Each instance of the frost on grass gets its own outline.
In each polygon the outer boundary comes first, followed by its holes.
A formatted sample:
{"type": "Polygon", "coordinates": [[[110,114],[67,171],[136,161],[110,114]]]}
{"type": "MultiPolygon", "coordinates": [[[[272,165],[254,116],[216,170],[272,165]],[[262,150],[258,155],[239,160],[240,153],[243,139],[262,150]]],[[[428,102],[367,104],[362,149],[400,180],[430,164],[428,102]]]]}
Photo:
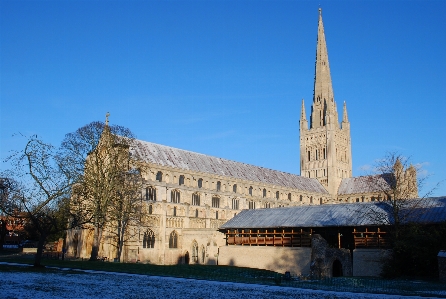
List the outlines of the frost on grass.
{"type": "Polygon", "coordinates": [[[44,299],[51,298],[98,298],[102,299],[109,298],[130,298],[134,299],[145,298],[226,298],[232,299],[269,298],[325,298],[329,299],[348,298],[362,299],[371,298],[412,298],[405,296],[361,294],[319,291],[275,286],[254,285],[248,284],[187,279],[130,274],[108,273],[69,273],[62,271],[59,273],[31,273],[27,272],[1,273],[1,284],[0,297],[9,299],[16,298],[44,299]]]}

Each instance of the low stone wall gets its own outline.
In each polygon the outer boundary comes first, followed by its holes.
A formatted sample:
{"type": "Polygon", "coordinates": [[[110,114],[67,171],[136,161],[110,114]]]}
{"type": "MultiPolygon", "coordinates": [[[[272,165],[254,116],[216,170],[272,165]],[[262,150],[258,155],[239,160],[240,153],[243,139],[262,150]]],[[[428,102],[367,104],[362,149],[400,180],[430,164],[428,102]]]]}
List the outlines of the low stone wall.
{"type": "Polygon", "coordinates": [[[309,275],[310,271],[311,248],[305,247],[284,247],[262,246],[242,246],[234,245],[232,246],[223,246],[219,248],[218,261],[218,265],[226,265],[242,267],[246,267],[264,269],[275,271],[281,273],[288,271],[294,276],[303,275],[309,275]]]}
{"type": "Polygon", "coordinates": [[[354,249],[353,252],[353,276],[372,276],[376,277],[380,275],[385,261],[389,256],[392,252],[390,250],[382,249],[354,249]]]}
{"type": "Polygon", "coordinates": [[[439,279],[442,282],[446,283],[446,251],[440,251],[438,254],[437,258],[438,258],[439,279]]]}

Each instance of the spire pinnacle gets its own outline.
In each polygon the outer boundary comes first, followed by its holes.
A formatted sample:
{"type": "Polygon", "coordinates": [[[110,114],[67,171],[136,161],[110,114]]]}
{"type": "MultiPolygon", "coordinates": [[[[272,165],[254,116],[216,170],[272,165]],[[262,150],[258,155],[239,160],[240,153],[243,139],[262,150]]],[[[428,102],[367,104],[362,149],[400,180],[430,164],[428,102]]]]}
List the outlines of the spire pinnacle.
{"type": "Polygon", "coordinates": [[[346,123],[350,121],[348,121],[348,117],[346,103],[344,100],[343,111],[343,122],[346,123]]]}
{"type": "Polygon", "coordinates": [[[302,99],[301,112],[301,120],[306,120],[306,116],[304,103],[304,99],[302,99]]]}
{"type": "Polygon", "coordinates": [[[109,111],[108,113],[107,111],[106,116],[105,125],[108,126],[109,124],[109,119],[108,119],[110,115],[109,111]]]}

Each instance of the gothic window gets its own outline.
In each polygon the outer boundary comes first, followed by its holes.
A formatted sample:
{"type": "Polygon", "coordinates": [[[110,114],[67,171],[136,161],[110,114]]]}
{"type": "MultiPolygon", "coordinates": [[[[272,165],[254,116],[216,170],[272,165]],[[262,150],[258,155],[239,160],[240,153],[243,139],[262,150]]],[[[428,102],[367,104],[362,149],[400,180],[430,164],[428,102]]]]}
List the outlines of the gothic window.
{"type": "Polygon", "coordinates": [[[237,193],[237,184],[234,184],[233,187],[233,192],[236,193],[237,193]]]}
{"type": "Polygon", "coordinates": [[[156,201],[156,188],[152,186],[150,186],[146,188],[146,200],[156,201]]]}
{"type": "Polygon", "coordinates": [[[326,159],[326,150],[324,147],[323,152],[323,158],[326,159]]]}
{"type": "Polygon", "coordinates": [[[199,213],[197,208],[195,211],[195,217],[198,218],[198,215],[199,213]]]}
{"type": "Polygon", "coordinates": [[[276,191],[276,199],[279,199],[279,191],[276,191]]]}
{"type": "Polygon", "coordinates": [[[313,202],[313,197],[311,195],[310,200],[310,204],[314,203],[313,202]]]}
{"type": "Polygon", "coordinates": [[[143,240],[143,248],[154,248],[155,242],[155,235],[153,231],[149,229],[144,233],[143,240]]]}
{"type": "Polygon", "coordinates": [[[176,231],[172,231],[169,237],[169,248],[178,248],[178,233],[177,235],[176,231]]]}
{"type": "Polygon", "coordinates": [[[180,191],[176,189],[175,189],[171,191],[171,202],[174,203],[180,203],[180,191]]]}
{"type": "Polygon", "coordinates": [[[263,197],[265,198],[267,194],[267,192],[265,188],[263,190],[263,197]]]}
{"type": "Polygon", "coordinates": [[[196,241],[194,240],[192,247],[192,262],[194,263],[198,263],[198,245],[196,241]]]}
{"type": "Polygon", "coordinates": [[[177,216],[177,208],[175,207],[173,207],[173,216],[177,216]]]}
{"type": "Polygon", "coordinates": [[[200,204],[200,195],[199,193],[196,193],[192,194],[192,205],[197,206],[201,205],[200,204]]]}
{"type": "Polygon", "coordinates": [[[264,205],[265,208],[270,208],[270,203],[268,202],[267,201],[264,205]]]}
{"type": "Polygon", "coordinates": [[[150,215],[153,213],[153,206],[151,205],[149,205],[149,211],[148,211],[150,215]]]}
{"type": "Polygon", "coordinates": [[[290,193],[288,193],[288,200],[292,201],[291,200],[292,198],[292,194],[290,193]]]}
{"type": "Polygon", "coordinates": [[[217,191],[221,191],[221,182],[219,181],[217,181],[216,188],[217,191]]]}
{"type": "Polygon", "coordinates": [[[317,179],[317,170],[315,170],[315,176],[317,179]]]}
{"type": "Polygon", "coordinates": [[[315,154],[316,156],[316,160],[318,160],[318,150],[316,148],[315,154]]]}
{"type": "Polygon", "coordinates": [[[253,194],[253,188],[251,185],[249,188],[249,195],[252,196],[253,194]]]}
{"type": "Polygon", "coordinates": [[[255,202],[254,201],[250,201],[249,204],[249,209],[255,209],[255,202]]]}
{"type": "Polygon", "coordinates": [[[309,150],[308,153],[308,161],[310,161],[310,155],[311,155],[309,150]]]}
{"type": "Polygon", "coordinates": [[[321,197],[320,199],[320,205],[324,204],[323,203],[323,199],[321,197]]]}
{"type": "Polygon", "coordinates": [[[215,208],[219,208],[220,204],[220,199],[219,197],[214,195],[212,198],[212,207],[215,208]]]}
{"type": "Polygon", "coordinates": [[[356,202],[360,202],[359,198],[356,198],[356,202]]]}
{"type": "Polygon", "coordinates": [[[202,185],[203,179],[199,178],[201,179],[198,179],[198,188],[202,188],[202,185]]]}
{"type": "Polygon", "coordinates": [[[156,175],[156,179],[157,181],[162,182],[162,172],[160,171],[158,171],[156,175]]]}
{"type": "Polygon", "coordinates": [[[180,175],[179,180],[179,185],[184,185],[184,179],[185,179],[184,175],[180,175]]]}
{"type": "Polygon", "coordinates": [[[303,196],[301,194],[299,198],[300,200],[301,203],[303,200],[303,196]]]}
{"type": "Polygon", "coordinates": [[[218,219],[218,211],[216,211],[216,218],[214,219],[218,219]]]}
{"type": "Polygon", "coordinates": [[[232,198],[232,209],[237,210],[239,209],[239,199],[234,198],[233,200],[232,198]]]}

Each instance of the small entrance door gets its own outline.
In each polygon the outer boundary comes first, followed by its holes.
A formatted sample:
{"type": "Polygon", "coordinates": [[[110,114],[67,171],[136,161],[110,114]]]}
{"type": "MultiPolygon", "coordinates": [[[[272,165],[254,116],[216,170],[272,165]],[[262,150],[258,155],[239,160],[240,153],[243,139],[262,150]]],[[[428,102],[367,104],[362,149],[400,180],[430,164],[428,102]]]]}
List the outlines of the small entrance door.
{"type": "Polygon", "coordinates": [[[332,276],[335,277],[339,277],[343,276],[342,265],[340,261],[336,259],[333,263],[332,270],[332,276]]]}

